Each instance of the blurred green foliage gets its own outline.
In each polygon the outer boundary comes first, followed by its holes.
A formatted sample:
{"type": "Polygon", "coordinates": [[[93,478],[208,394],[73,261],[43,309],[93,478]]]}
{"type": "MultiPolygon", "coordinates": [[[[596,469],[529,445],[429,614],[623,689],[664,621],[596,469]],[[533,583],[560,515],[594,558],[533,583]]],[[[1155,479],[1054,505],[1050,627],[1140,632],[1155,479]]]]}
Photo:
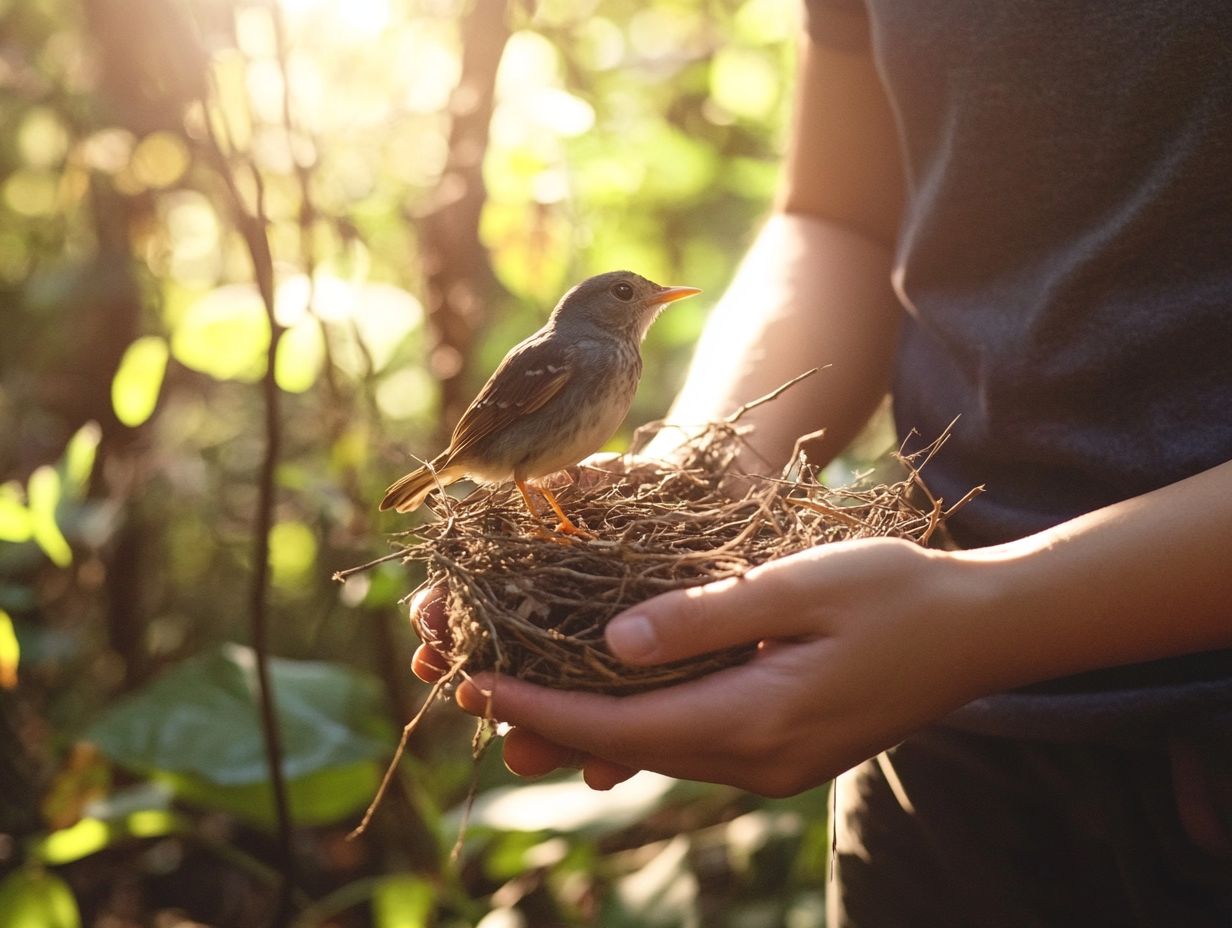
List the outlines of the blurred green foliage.
{"type": "MultiPolygon", "coordinates": [[[[8,0],[0,0],[0,332],[0,697],[0,714],[19,730],[42,801],[37,829],[0,820],[0,830],[27,840],[0,853],[1,893],[57,914],[5,924],[79,924],[147,924],[163,909],[234,926],[259,923],[270,888],[267,800],[255,716],[233,642],[247,640],[255,479],[264,449],[260,389],[271,334],[237,209],[257,218],[275,263],[275,319],[284,329],[275,366],[284,424],[270,552],[277,690],[292,748],[288,763],[299,820],[302,924],[819,925],[826,843],[823,796],[771,804],[728,790],[640,778],[603,798],[572,781],[518,789],[490,757],[473,773],[467,725],[442,707],[414,739],[390,803],[359,843],[343,843],[402,724],[425,694],[405,670],[414,642],[399,601],[418,581],[390,564],[335,585],[332,572],[374,558],[405,519],[376,517],[374,500],[413,455],[428,455],[451,423],[440,421],[441,379],[458,371],[475,389],[511,344],[537,327],[565,288],[589,274],[626,266],[659,281],[720,291],[773,193],[798,16],[791,0],[549,0],[510,3],[487,146],[450,137],[478,91],[466,83],[465,0],[8,0]],[[447,166],[480,157],[486,190],[477,232],[497,281],[477,311],[479,338],[463,358],[441,351],[422,233],[425,217],[448,210],[458,192],[447,166]],[[241,873],[244,891],[197,900],[176,877],[241,873]],[[473,776],[479,797],[461,864],[447,857],[473,776]],[[340,749],[305,762],[300,749],[325,745],[333,731],[340,749]],[[104,752],[81,754],[73,742],[90,734],[104,752]]],[[[636,425],[664,413],[705,315],[706,297],[676,306],[651,329],[643,385],[617,448],[636,425]]]]}
{"type": "Polygon", "coordinates": [[[82,921],[70,887],[58,876],[41,868],[29,867],[14,872],[0,882],[0,925],[4,928],[80,928],[82,921]]]}

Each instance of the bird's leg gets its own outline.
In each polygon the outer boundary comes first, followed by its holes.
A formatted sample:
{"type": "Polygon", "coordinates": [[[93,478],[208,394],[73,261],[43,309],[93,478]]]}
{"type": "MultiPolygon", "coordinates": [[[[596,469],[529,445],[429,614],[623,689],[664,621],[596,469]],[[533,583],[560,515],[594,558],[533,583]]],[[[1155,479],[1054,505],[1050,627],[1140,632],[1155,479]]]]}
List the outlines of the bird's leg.
{"type": "Polygon", "coordinates": [[[542,522],[527,483],[522,479],[515,477],[514,481],[520,493],[529,512],[541,531],[543,530],[542,522]]]}
{"type": "Polygon", "coordinates": [[[543,487],[535,486],[516,476],[514,481],[528,509],[537,525],[536,535],[552,540],[560,540],[559,535],[593,538],[592,534],[574,525],[565,514],[553,495],[543,487]],[[532,495],[531,490],[538,491],[548,502],[559,519],[555,536],[547,531],[543,525],[532,495]]]}
{"type": "Polygon", "coordinates": [[[545,487],[536,487],[552,508],[559,520],[556,530],[558,533],[586,538],[595,538],[592,533],[577,527],[567,516],[552,493],[545,487]]]}
{"type": "Polygon", "coordinates": [[[593,539],[594,535],[572,523],[550,490],[525,481],[519,477],[514,477],[514,483],[533,519],[538,527],[535,533],[552,541],[561,541],[558,535],[571,535],[580,539],[593,539]],[[532,489],[541,493],[558,520],[556,528],[557,535],[550,534],[544,527],[531,493],[532,489]]]}

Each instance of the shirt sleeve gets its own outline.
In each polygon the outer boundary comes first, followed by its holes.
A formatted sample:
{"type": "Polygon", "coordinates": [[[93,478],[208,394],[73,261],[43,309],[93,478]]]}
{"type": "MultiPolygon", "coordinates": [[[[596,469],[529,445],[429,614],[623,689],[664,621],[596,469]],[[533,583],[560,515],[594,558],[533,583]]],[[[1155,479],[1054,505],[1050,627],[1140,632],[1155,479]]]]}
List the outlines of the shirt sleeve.
{"type": "Polygon", "coordinates": [[[870,45],[870,28],[868,11],[864,0],[804,0],[804,25],[807,33],[813,42],[841,51],[855,53],[868,52],[870,45]]]}

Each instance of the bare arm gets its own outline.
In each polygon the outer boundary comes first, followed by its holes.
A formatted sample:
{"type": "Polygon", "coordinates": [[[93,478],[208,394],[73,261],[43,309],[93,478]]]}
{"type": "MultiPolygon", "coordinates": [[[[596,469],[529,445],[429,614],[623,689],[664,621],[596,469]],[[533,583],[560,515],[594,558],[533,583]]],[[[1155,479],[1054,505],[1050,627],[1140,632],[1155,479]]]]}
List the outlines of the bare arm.
{"type": "MultiPolygon", "coordinates": [[[[746,418],[757,430],[754,445],[774,466],[786,461],[798,435],[825,427],[826,439],[809,450],[816,461],[832,457],[854,437],[888,389],[900,311],[890,283],[891,245],[901,203],[901,176],[893,119],[873,66],[865,56],[840,53],[805,41],[801,49],[796,111],[779,201],[707,323],[685,382],[668,417],[671,422],[696,425],[723,416],[811,367],[831,366],[746,418]]],[[[665,452],[678,437],[667,432],[651,446],[650,454],[665,452]]]]}
{"type": "MultiPolygon", "coordinates": [[[[983,579],[993,612],[983,618],[984,633],[970,673],[976,690],[992,692],[1033,681],[1086,670],[1232,646],[1232,574],[1227,567],[1232,545],[1232,461],[1160,489],[1092,512],[1035,535],[1001,545],[952,554],[970,576],[983,579]]],[[[964,624],[975,625],[981,620],[975,615],[964,624]]]]}

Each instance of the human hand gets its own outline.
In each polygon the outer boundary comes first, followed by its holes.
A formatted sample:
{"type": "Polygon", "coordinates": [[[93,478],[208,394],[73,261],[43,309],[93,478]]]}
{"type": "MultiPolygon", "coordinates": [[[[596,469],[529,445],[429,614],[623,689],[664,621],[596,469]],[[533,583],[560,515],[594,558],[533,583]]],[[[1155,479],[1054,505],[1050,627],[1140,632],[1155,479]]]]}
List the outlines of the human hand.
{"type": "MultiPolygon", "coordinates": [[[[620,697],[551,690],[505,676],[481,674],[459,686],[456,698],[464,710],[513,724],[505,745],[506,764],[517,774],[536,775],[566,764],[581,765],[588,784],[606,789],[642,768],[678,777],[729,784],[767,795],[787,796],[823,782],[984,692],[985,684],[969,630],[987,602],[980,565],[895,539],[867,539],[827,545],[759,567],[742,577],[656,597],[614,619],[606,631],[609,648],[626,663],[649,666],[740,644],[759,641],[758,653],[745,664],[661,690],[620,697]]],[[[428,599],[419,605],[430,614],[433,607],[428,599]]]]}

